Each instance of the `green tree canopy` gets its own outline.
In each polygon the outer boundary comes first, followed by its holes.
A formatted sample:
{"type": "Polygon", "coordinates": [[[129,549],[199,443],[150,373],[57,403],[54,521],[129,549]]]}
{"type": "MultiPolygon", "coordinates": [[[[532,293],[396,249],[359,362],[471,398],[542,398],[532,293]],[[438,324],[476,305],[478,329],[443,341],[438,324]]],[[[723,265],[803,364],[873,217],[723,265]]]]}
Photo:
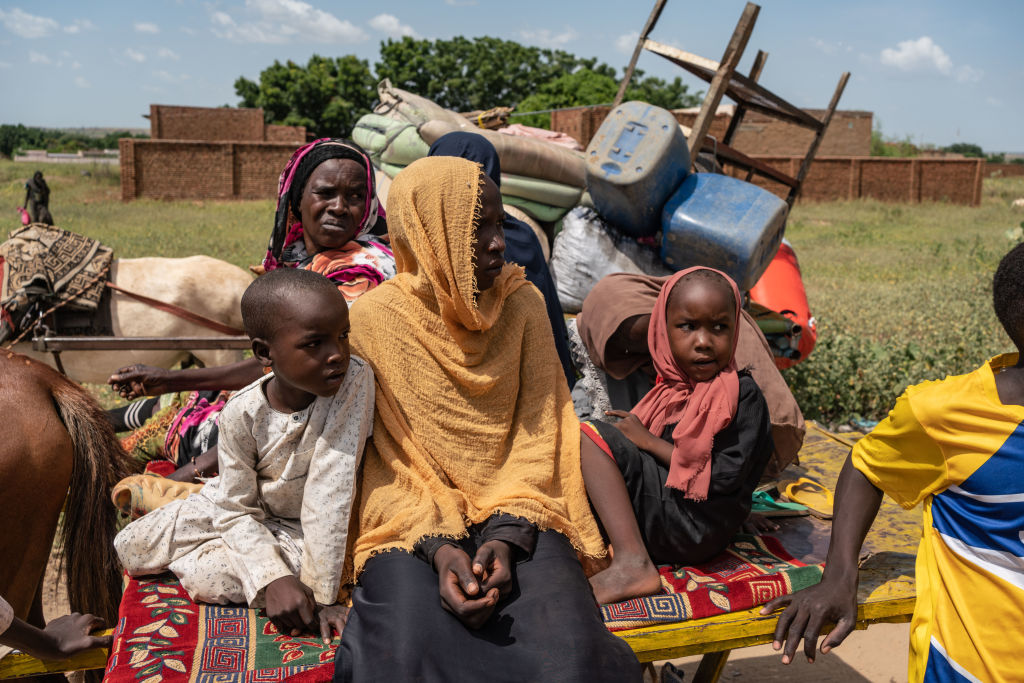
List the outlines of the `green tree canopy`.
{"type": "MultiPolygon", "coordinates": [[[[536,93],[526,98],[519,104],[518,111],[524,114],[529,112],[580,106],[612,103],[618,91],[619,83],[612,68],[600,64],[599,71],[585,67],[558,77],[542,85],[536,93]]],[[[677,77],[671,84],[653,77],[643,78],[643,72],[638,70],[626,92],[625,100],[641,100],[668,109],[674,109],[692,106],[700,103],[699,95],[688,93],[688,87],[677,77]]],[[[550,128],[550,114],[545,113],[518,117],[514,121],[528,125],[550,128]]]]}
{"type": "MultiPolygon", "coordinates": [[[[581,58],[564,51],[538,48],[492,37],[429,40],[406,37],[382,42],[374,75],[367,62],[350,55],[333,59],[314,55],[306,66],[276,62],[262,71],[258,83],[240,76],[234,84],[241,106],[263,107],[267,124],[305,125],[315,135],[348,135],[358,118],[370,110],[377,97],[376,82],[388,77],[394,86],[431,99],[443,107],[464,112],[501,106],[515,106],[521,111],[606,103],[614,99],[618,84],[615,69],[592,58],[581,58]]],[[[666,108],[690,106],[699,101],[677,77],[671,83],[637,74],[626,97],[644,100],[666,108]]],[[[548,126],[549,116],[519,121],[548,126]]]]}
{"type": "Polygon", "coordinates": [[[376,81],[366,61],[351,55],[331,59],[314,54],[305,67],[289,61],[284,64],[276,61],[261,72],[258,84],[243,77],[236,80],[234,89],[241,99],[240,106],[264,108],[264,120],[268,123],[306,126],[307,130],[317,136],[331,136],[348,135],[358,118],[369,111],[376,97],[376,81]]]}
{"type": "Polygon", "coordinates": [[[985,157],[983,150],[979,145],[971,143],[955,143],[944,148],[944,151],[961,154],[966,157],[983,158],[985,157]]]}

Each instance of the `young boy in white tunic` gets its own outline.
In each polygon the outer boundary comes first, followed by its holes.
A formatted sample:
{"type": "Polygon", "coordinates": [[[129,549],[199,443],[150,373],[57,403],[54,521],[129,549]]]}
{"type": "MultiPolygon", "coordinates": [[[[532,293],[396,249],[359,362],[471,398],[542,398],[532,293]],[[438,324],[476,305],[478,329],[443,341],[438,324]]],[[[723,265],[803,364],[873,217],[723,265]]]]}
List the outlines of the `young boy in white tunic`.
{"type": "Polygon", "coordinates": [[[241,298],[243,320],[256,359],[274,371],[233,395],[220,418],[219,473],[198,493],[160,508],[129,524],[114,540],[124,570],[134,577],[172,570],[195,601],[245,604],[263,608],[280,632],[295,635],[313,630],[329,641],[332,628],[340,633],[347,618],[347,609],[337,603],[359,463],[366,439],[372,430],[373,374],[367,362],[349,355],[349,317],[345,299],[330,280],[312,271],[280,268],[256,279],[241,298]]]}

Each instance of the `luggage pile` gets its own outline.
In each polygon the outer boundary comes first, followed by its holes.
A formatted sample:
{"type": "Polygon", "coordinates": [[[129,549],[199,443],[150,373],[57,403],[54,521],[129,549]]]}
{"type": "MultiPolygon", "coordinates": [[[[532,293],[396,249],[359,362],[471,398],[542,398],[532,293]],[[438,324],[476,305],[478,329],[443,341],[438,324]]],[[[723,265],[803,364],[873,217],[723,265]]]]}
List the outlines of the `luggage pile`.
{"type": "MultiPolygon", "coordinates": [[[[778,254],[788,213],[786,202],[756,185],[719,173],[692,172],[686,136],[671,112],[643,102],[625,102],[610,113],[584,153],[538,137],[484,129],[466,116],[444,108],[430,100],[392,86],[386,79],[378,87],[380,105],[357,122],[352,136],[390,179],[412,162],[427,155],[430,145],[447,133],[461,130],[481,134],[494,144],[502,163],[501,193],[506,209],[527,217],[546,247],[551,239],[550,266],[564,312],[577,313],[590,289],[603,277],[616,271],[663,275],[695,265],[712,266],[730,275],[744,292],[752,290],[778,254]]],[[[814,343],[813,319],[808,312],[794,322],[789,300],[807,305],[792,249],[786,249],[786,264],[796,266],[796,279],[772,280],[800,290],[791,292],[769,291],[764,329],[781,365],[787,366],[807,356],[814,343]]]]}

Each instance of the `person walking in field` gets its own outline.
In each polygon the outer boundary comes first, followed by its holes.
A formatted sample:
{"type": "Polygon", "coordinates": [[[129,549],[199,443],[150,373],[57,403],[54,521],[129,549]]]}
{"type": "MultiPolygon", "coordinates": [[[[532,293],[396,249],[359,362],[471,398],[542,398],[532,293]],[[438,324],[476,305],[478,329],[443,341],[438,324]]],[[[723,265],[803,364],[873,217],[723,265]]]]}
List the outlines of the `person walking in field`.
{"type": "Polygon", "coordinates": [[[24,204],[28,209],[33,223],[42,223],[46,225],[53,225],[53,219],[48,207],[50,195],[50,190],[43,176],[42,172],[37,170],[32,178],[25,182],[26,193],[24,204]]]}
{"type": "Polygon", "coordinates": [[[806,657],[813,662],[817,638],[825,623],[837,623],[820,645],[822,654],[839,645],[856,626],[859,549],[877,513],[883,492],[907,509],[923,503],[924,528],[916,565],[917,600],[910,631],[909,681],[1020,681],[1024,660],[1017,634],[1024,609],[1024,430],[1024,361],[1019,353],[1024,346],[1024,247],[1021,243],[1001,260],[993,280],[994,311],[1018,352],[996,356],[971,373],[910,386],[898,400],[886,419],[855,445],[842,470],[837,485],[835,519],[823,577],[819,584],[769,602],[762,610],[763,615],[787,604],[774,634],[774,648],[784,649],[782,663],[790,663],[802,638],[806,657]]]}

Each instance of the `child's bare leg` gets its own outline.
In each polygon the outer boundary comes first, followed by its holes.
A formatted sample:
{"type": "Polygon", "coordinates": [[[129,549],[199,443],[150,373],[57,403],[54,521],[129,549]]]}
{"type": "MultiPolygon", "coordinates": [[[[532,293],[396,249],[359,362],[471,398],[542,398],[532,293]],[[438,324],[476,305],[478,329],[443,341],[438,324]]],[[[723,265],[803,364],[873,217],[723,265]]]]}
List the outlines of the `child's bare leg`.
{"type": "Polygon", "coordinates": [[[645,548],[623,478],[615,462],[587,437],[581,435],[581,457],[582,471],[588,495],[607,533],[614,551],[611,567],[589,578],[598,603],[605,604],[657,593],[661,590],[660,577],[645,548]]]}

